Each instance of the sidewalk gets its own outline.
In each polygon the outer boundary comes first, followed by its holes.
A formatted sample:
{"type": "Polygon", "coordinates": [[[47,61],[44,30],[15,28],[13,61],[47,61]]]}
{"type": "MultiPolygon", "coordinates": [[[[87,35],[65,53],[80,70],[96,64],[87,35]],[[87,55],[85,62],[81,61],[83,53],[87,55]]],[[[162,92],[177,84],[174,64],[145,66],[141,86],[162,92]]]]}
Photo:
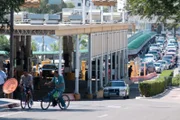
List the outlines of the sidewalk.
{"type": "Polygon", "coordinates": [[[6,98],[0,98],[0,109],[6,108],[10,108],[19,107],[20,106],[19,102],[20,104],[19,100],[10,99],[6,98]]]}

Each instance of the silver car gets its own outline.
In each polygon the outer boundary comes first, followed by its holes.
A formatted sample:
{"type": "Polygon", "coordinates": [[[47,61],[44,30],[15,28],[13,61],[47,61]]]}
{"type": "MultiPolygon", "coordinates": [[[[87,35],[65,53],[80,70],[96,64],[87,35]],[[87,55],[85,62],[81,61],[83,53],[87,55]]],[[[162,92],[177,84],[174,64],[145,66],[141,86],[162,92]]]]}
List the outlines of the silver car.
{"type": "Polygon", "coordinates": [[[124,99],[129,98],[129,86],[122,80],[113,80],[115,81],[110,81],[106,87],[105,87],[103,91],[104,91],[103,96],[104,98],[117,97],[123,97],[124,99]]]}

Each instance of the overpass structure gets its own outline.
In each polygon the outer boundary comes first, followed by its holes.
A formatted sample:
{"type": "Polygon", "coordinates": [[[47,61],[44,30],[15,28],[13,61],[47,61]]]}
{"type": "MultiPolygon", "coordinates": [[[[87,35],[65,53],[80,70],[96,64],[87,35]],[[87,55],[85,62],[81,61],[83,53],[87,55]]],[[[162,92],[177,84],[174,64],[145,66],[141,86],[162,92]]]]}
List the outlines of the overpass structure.
{"type": "MultiPolygon", "coordinates": [[[[79,36],[81,34],[88,34],[88,71],[88,92],[92,97],[92,61],[96,61],[95,71],[97,76],[100,76],[100,85],[99,89],[97,83],[96,85],[96,92],[105,85],[108,81],[108,69],[115,70],[114,75],[111,71],[111,79],[118,79],[122,78],[127,79],[127,60],[128,55],[127,44],[128,44],[127,39],[127,32],[129,28],[129,24],[123,24],[119,23],[117,24],[98,24],[76,25],[66,25],[62,24],[56,25],[39,25],[17,24],[14,25],[14,40],[13,42],[16,47],[13,51],[15,61],[13,61],[16,66],[16,70],[22,70],[26,68],[31,71],[31,54],[32,56],[31,47],[31,35],[54,35],[58,36],[60,49],[59,50],[59,60],[61,61],[62,57],[61,53],[63,52],[63,57],[65,61],[65,66],[64,70],[65,76],[74,71],[75,71],[74,78],[75,76],[75,92],[78,96],[79,92],[79,78],[80,66],[79,51],[80,53],[79,46],[80,39],[79,36]],[[103,63],[105,60],[105,83],[103,80],[103,63]],[[76,59],[73,61],[72,51],[74,53],[74,45],[75,47],[76,55],[76,59]],[[109,69],[108,65],[109,57],[111,65],[109,69]],[[75,65],[75,70],[72,66],[72,61],[75,65]],[[63,44],[63,49],[62,47],[63,44]]],[[[0,34],[9,34],[9,29],[1,29],[0,34]]],[[[59,62],[59,73],[61,73],[61,62],[59,62]]],[[[98,77],[96,77],[96,84],[97,82],[98,77]]]]}

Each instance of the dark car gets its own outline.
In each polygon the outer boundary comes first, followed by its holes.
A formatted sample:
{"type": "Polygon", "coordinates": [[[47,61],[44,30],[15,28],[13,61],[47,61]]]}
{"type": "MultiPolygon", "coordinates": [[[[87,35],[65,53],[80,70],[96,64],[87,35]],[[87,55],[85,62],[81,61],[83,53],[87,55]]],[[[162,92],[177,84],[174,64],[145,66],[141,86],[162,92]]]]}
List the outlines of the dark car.
{"type": "Polygon", "coordinates": [[[54,75],[53,74],[55,70],[58,70],[57,66],[54,64],[45,64],[44,66],[43,64],[42,71],[42,76],[45,77],[53,77],[54,75]]]}
{"type": "Polygon", "coordinates": [[[146,73],[145,71],[146,75],[147,75],[147,74],[155,72],[155,67],[153,63],[154,62],[150,62],[146,63],[142,63],[141,66],[141,70],[140,74],[143,75],[144,75],[144,67],[145,65],[146,73]]]}

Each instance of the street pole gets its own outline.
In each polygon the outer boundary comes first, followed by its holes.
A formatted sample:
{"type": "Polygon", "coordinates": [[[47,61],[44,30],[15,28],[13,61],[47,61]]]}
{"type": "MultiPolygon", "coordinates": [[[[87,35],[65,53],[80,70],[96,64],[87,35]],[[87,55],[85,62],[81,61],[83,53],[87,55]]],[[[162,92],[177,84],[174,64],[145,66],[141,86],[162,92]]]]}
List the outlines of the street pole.
{"type": "MultiPolygon", "coordinates": [[[[10,17],[10,74],[9,78],[13,78],[14,76],[14,39],[13,41],[14,36],[13,31],[14,33],[14,10],[15,9],[11,8],[10,17]]],[[[8,98],[13,98],[13,93],[11,94],[10,95],[9,93],[8,98]]]]}
{"type": "Polygon", "coordinates": [[[14,33],[14,12],[13,8],[11,8],[10,17],[10,77],[9,75],[10,78],[14,77],[14,52],[13,54],[14,50],[14,39],[13,41],[14,36],[13,31],[14,33]]]}

